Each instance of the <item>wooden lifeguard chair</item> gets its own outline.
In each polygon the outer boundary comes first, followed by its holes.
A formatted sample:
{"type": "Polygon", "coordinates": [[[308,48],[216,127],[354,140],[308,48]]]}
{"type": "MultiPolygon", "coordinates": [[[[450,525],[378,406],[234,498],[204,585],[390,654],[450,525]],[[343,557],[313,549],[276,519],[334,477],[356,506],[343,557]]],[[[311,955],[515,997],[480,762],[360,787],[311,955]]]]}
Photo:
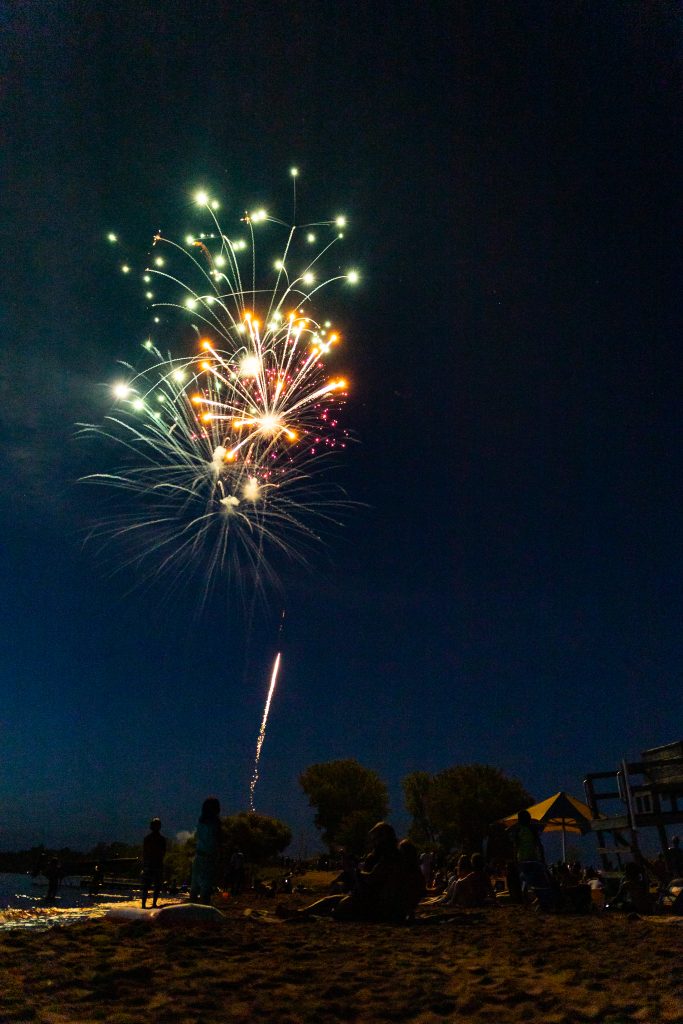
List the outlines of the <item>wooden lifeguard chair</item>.
{"type": "Polygon", "coordinates": [[[645,828],[656,828],[662,850],[666,857],[668,845],[666,826],[683,824],[683,739],[643,751],[639,762],[628,762],[624,759],[617,770],[589,773],[584,780],[586,801],[593,814],[592,829],[597,834],[599,851],[604,867],[608,867],[608,854],[615,854],[621,867],[621,855],[630,851],[635,856],[639,855],[638,831],[645,828]],[[612,845],[607,845],[607,840],[611,837],[612,845]]]}

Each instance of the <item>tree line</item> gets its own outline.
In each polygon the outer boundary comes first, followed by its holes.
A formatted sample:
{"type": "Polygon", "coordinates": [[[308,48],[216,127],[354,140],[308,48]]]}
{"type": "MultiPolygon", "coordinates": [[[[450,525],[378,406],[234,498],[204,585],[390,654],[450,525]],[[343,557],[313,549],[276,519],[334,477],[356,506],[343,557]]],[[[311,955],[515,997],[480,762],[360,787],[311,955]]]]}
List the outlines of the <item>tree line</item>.
{"type": "MultiPolygon", "coordinates": [[[[493,823],[504,817],[533,803],[534,799],[519,781],[488,765],[471,764],[451,767],[437,773],[416,771],[403,778],[403,794],[411,819],[408,836],[418,847],[439,849],[446,853],[458,849],[472,853],[481,851],[493,823]]],[[[302,773],[299,781],[315,812],[315,824],[329,850],[344,848],[357,853],[362,852],[369,828],[388,814],[389,802],[387,787],[377,773],[353,760],[339,760],[311,766],[302,773]]]]}
{"type": "MultiPolygon", "coordinates": [[[[403,779],[402,787],[406,806],[411,818],[408,836],[422,849],[481,851],[493,822],[535,802],[519,781],[488,765],[455,765],[433,774],[422,771],[412,772],[403,779]]],[[[389,797],[386,785],[377,773],[352,758],[310,765],[299,777],[299,782],[315,813],[314,823],[331,854],[343,849],[358,854],[363,852],[368,831],[377,821],[385,819],[389,812],[389,797]]],[[[221,819],[223,845],[226,850],[240,849],[248,863],[263,864],[282,854],[291,843],[292,833],[290,827],[276,818],[254,812],[241,812],[221,819]]],[[[56,853],[61,861],[73,864],[76,872],[91,864],[139,857],[140,846],[120,843],[101,844],[84,855],[70,850],[48,851],[43,846],[16,853],[0,853],[0,871],[31,871],[40,857],[56,853]]],[[[186,843],[171,843],[166,864],[167,874],[181,880],[187,877],[194,850],[194,841],[191,837],[186,843]]]]}

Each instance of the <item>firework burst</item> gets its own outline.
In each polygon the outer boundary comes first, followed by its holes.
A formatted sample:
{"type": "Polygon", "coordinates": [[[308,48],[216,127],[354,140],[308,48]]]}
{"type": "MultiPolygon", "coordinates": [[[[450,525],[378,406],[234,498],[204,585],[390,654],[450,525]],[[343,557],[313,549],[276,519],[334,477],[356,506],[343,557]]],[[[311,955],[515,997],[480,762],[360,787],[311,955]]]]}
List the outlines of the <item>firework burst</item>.
{"type": "MultiPolygon", "coordinates": [[[[334,267],[333,250],[343,235],[344,217],[301,226],[285,224],[261,209],[244,215],[235,237],[226,235],[217,218],[218,203],[203,192],[194,197],[207,216],[210,230],[179,242],[157,234],[142,279],[153,318],[153,336],[144,343],[150,364],[141,372],[124,363],[125,375],[112,387],[115,406],[102,425],[82,424],[80,433],[110,440],[121,454],[121,465],[114,471],[91,474],[84,479],[111,487],[116,510],[92,532],[108,541],[129,539],[131,553],[118,564],[133,564],[178,577],[192,571],[202,580],[205,595],[220,574],[253,579],[259,587],[272,574],[269,558],[277,551],[304,560],[309,541],[317,540],[320,521],[334,518],[343,502],[338,491],[326,485],[320,474],[329,455],[346,444],[349,435],[338,424],[338,411],[346,396],[347,380],[327,372],[341,336],[315,309],[319,291],[334,281],[356,284],[358,272],[334,267]],[[160,336],[170,316],[187,319],[193,334],[192,350],[184,357],[162,356],[160,336]],[[270,225],[284,233],[284,242],[265,268],[258,266],[255,234],[270,225]],[[125,493],[134,500],[122,508],[119,499],[125,493]]],[[[123,273],[134,274],[129,263],[121,265],[123,273]]]]}

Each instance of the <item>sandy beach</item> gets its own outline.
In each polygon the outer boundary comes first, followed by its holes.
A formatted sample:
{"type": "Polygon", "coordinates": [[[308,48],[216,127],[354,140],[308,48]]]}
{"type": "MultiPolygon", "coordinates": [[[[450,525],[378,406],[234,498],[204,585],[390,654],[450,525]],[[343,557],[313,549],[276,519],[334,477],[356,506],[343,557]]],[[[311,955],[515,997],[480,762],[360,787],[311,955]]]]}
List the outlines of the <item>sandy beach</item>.
{"type": "MultiPolygon", "coordinates": [[[[273,900],[248,896],[218,903],[225,916],[216,928],[171,928],[149,921],[118,922],[106,917],[106,905],[86,920],[82,918],[65,926],[39,930],[21,927],[0,932],[0,1021],[47,1024],[104,1021],[114,1024],[201,1024],[260,1021],[281,1024],[317,1024],[329,1022],[437,1024],[448,1021],[507,1024],[535,1021],[551,1024],[683,1022],[683,919],[672,917],[630,919],[625,916],[543,916],[525,908],[510,906],[444,914],[425,907],[415,925],[402,927],[364,924],[340,924],[327,920],[283,922],[277,918],[273,900]]],[[[303,897],[284,897],[290,907],[303,904],[303,897]]]]}

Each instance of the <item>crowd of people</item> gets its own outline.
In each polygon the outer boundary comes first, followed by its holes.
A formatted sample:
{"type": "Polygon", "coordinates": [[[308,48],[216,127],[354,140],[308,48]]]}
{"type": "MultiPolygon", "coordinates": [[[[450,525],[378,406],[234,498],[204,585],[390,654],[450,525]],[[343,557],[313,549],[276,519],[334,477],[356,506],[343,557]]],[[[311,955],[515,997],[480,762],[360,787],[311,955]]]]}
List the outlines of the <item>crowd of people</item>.
{"type": "Polygon", "coordinates": [[[578,861],[547,864],[541,838],[542,827],[524,810],[518,813],[517,822],[509,829],[510,860],[486,865],[480,853],[449,860],[444,871],[436,865],[435,851],[426,851],[421,858],[431,905],[481,906],[494,901],[531,904],[542,910],[584,912],[592,909],[647,914],[663,909],[683,913],[683,877],[683,856],[679,837],[674,837],[666,855],[660,853],[651,861],[640,854],[617,870],[598,871],[591,866],[585,867],[578,861]]]}
{"type": "MultiPolygon", "coordinates": [[[[541,838],[542,827],[523,809],[508,832],[509,859],[504,863],[487,863],[479,851],[444,860],[433,848],[420,853],[411,839],[398,840],[393,826],[381,820],[369,831],[366,854],[360,859],[350,850],[340,850],[340,870],[331,886],[332,893],[299,910],[280,903],[277,908],[279,917],[296,920],[327,915],[339,921],[359,920],[398,923],[412,920],[421,901],[425,907],[479,907],[504,901],[531,904],[543,911],[587,911],[594,908],[642,914],[654,912],[675,879],[681,879],[680,897],[674,891],[673,910],[683,914],[683,855],[679,837],[673,837],[669,850],[650,861],[640,856],[624,865],[617,889],[607,890],[603,875],[591,867],[583,868],[580,863],[547,865],[541,838]]],[[[222,850],[220,804],[216,797],[205,798],[195,832],[195,847],[189,884],[189,901],[209,904],[220,883],[236,898],[248,887],[263,895],[287,894],[293,892],[292,873],[288,870],[281,879],[264,883],[249,875],[243,852],[237,848],[222,850]]],[[[154,817],[142,844],[141,905],[146,908],[150,894],[154,908],[164,887],[164,864],[167,846],[159,817],[154,817]]],[[[53,856],[38,870],[48,878],[48,900],[54,900],[61,877],[61,866],[53,856]]],[[[97,864],[92,878],[91,895],[97,892],[103,869],[97,864]]]]}
{"type": "MultiPolygon", "coordinates": [[[[339,921],[360,920],[398,923],[413,920],[418,905],[472,908],[502,902],[501,897],[509,902],[532,904],[540,910],[585,912],[597,908],[648,914],[657,907],[652,882],[658,874],[663,887],[674,877],[683,877],[683,855],[678,837],[674,837],[667,856],[648,863],[644,858],[626,864],[617,890],[607,893],[602,875],[591,867],[584,868],[580,863],[547,865],[541,837],[542,827],[523,809],[508,832],[511,856],[505,864],[487,864],[481,852],[465,853],[441,866],[435,850],[429,848],[421,853],[409,838],[399,841],[391,824],[381,820],[369,831],[366,855],[360,860],[349,850],[340,850],[340,870],[332,885],[333,892],[303,908],[293,909],[284,903],[277,906],[279,917],[296,920],[329,915],[339,921]]],[[[211,798],[205,802],[197,829],[197,846],[192,871],[190,899],[208,903],[219,873],[220,833],[218,800],[211,798]]],[[[233,850],[228,860],[231,895],[238,895],[244,887],[245,869],[243,853],[233,850]]],[[[270,895],[292,892],[291,874],[282,883],[254,884],[254,891],[270,895]]]]}

